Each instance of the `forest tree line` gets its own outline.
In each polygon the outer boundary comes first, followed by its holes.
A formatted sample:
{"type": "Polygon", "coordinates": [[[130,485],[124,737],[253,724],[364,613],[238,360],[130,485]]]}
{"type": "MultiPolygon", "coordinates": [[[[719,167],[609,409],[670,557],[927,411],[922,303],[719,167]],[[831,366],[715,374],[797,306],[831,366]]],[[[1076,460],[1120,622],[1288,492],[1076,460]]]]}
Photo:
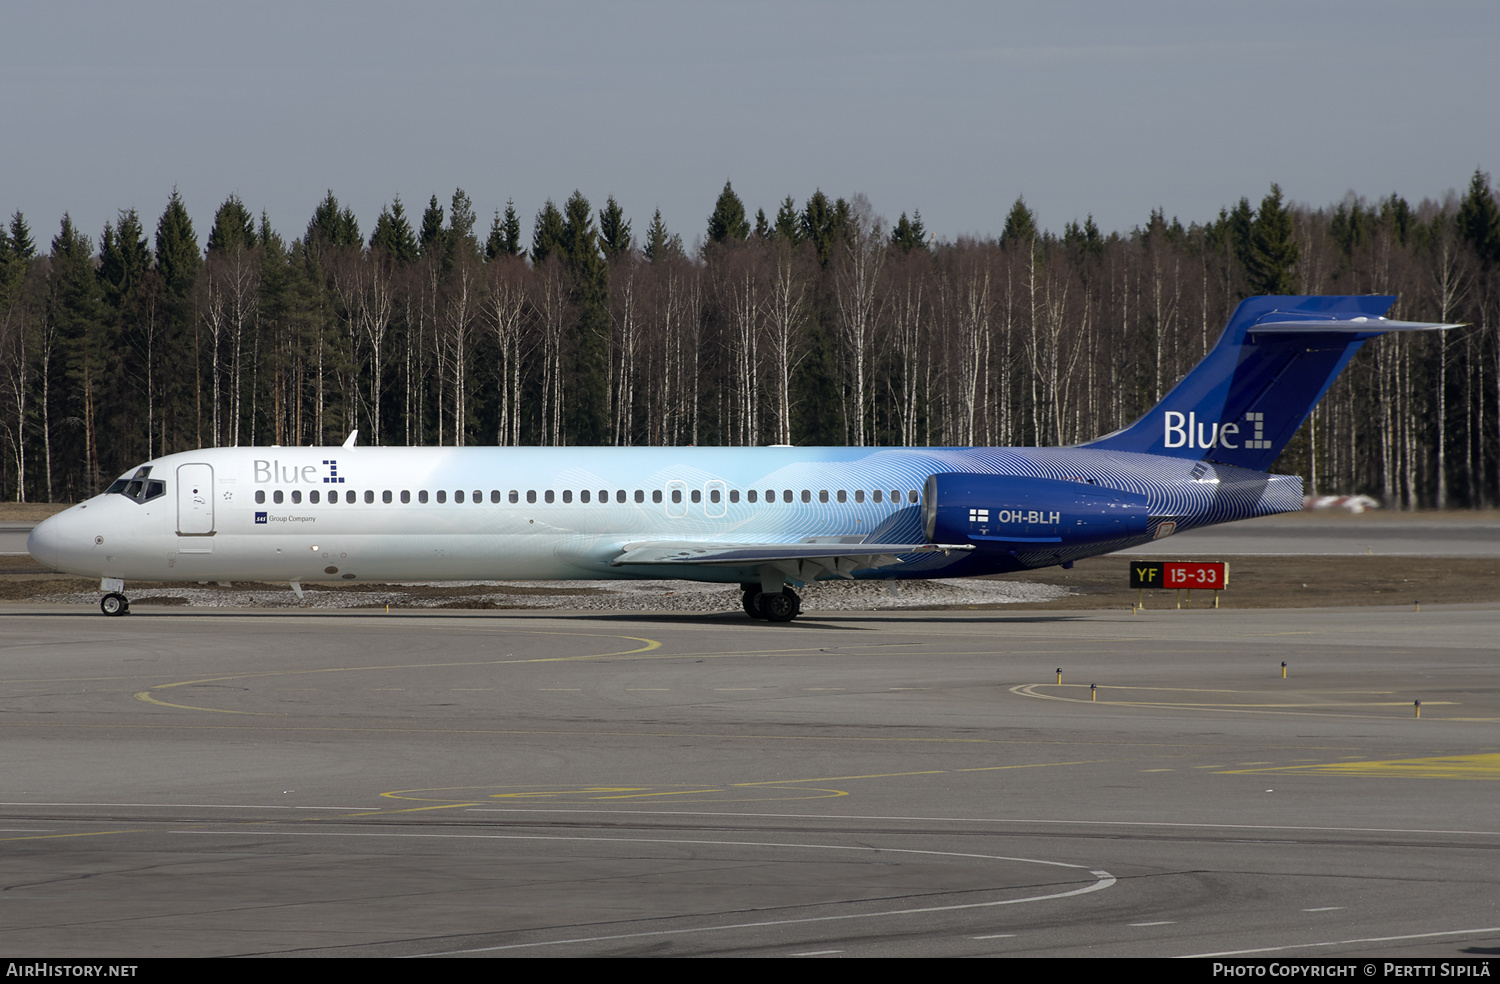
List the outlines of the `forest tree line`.
{"type": "Polygon", "coordinates": [[[155,456],[207,446],[340,444],[352,430],[368,445],[1048,445],[1078,443],[1128,424],[1160,399],[1209,349],[1238,300],[1258,293],[1396,293],[1391,318],[1469,323],[1453,332],[1391,335],[1366,344],[1274,469],[1307,476],[1312,492],[1368,492],[1393,507],[1500,505],[1500,215],[1488,175],[1476,171],[1465,193],[1413,206],[1398,196],[1315,209],[1286,204],[1279,189],[1189,226],[1156,212],[1131,232],[1102,234],[1091,217],[1054,234],[1017,198],[998,238],[936,241],[916,213],[887,224],[862,196],[832,199],[821,192],[751,216],[728,182],[691,248],[656,215],[637,231],[612,197],[597,211],[580,192],[537,212],[528,239],[512,203],[483,229],[464,190],[410,218],[399,198],[384,208],[368,237],[331,191],[291,242],[231,194],[202,241],[175,191],[153,227],[126,209],[93,240],[65,214],[45,251],[19,211],[0,232],[0,497],[71,502],[95,493],[128,467],[155,456]]]}

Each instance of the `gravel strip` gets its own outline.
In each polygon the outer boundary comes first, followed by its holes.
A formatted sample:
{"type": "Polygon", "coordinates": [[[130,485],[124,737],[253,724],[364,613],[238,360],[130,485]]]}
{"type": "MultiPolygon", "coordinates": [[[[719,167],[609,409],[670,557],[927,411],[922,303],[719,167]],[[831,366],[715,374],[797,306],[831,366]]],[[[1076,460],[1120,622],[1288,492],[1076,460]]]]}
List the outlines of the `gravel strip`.
{"type": "MultiPolygon", "coordinates": [[[[288,587],[256,583],[242,586],[196,585],[126,589],[133,605],[165,604],[195,607],[322,608],[472,608],[708,612],[739,608],[739,590],[732,585],[677,581],[576,581],[572,582],[455,582],[344,586],[304,585],[305,600],[299,601],[288,587]]],[[[1018,582],[947,579],[903,582],[857,581],[817,582],[798,590],[804,611],[893,610],[1048,601],[1073,593],[1066,587],[1018,582]]],[[[37,601],[97,606],[98,592],[38,596],[37,601]]]]}

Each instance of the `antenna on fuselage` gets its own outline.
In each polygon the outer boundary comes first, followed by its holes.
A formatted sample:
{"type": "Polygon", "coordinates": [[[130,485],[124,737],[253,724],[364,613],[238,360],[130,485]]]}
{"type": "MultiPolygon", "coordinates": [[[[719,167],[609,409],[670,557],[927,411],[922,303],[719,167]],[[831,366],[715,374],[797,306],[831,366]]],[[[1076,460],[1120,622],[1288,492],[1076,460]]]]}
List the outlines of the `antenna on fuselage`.
{"type": "Polygon", "coordinates": [[[354,447],[356,442],[359,431],[355,428],[350,434],[341,447],[350,448],[354,447]]]}

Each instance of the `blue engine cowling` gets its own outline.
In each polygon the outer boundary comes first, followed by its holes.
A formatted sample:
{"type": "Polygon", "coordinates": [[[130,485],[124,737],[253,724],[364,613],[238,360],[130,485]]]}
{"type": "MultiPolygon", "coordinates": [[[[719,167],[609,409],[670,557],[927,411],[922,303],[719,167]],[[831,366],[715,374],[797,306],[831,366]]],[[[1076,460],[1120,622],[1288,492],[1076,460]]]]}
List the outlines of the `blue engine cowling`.
{"type": "Polygon", "coordinates": [[[931,543],[970,543],[983,552],[1027,552],[1116,540],[1146,534],[1149,522],[1149,505],[1145,496],[1118,490],[1101,488],[1081,482],[1026,477],[963,473],[940,473],[928,477],[922,509],[926,536],[931,543]]]}

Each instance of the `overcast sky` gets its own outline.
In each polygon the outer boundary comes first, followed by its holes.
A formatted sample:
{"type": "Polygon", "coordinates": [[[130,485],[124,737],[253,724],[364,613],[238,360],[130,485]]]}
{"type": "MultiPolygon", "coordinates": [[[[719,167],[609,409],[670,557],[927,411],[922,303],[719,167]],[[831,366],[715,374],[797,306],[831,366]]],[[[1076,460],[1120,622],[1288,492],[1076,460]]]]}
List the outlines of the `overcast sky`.
{"type": "Polygon", "coordinates": [[[8,3],[0,15],[0,212],[23,210],[44,252],[64,210],[94,239],[119,208],[137,208],[152,229],[175,184],[188,204],[201,240],[223,198],[234,192],[289,239],[299,236],[328,188],[354,210],[367,237],[382,206],[399,194],[414,219],[434,192],[445,207],[456,186],[466,189],[486,230],[494,210],[514,198],[527,238],[540,205],[580,190],[598,207],[613,193],[641,236],[655,207],[689,244],[700,235],[726,178],[753,212],[792,195],[799,206],[819,186],[833,197],[863,193],[888,220],[916,209],[939,237],[997,234],[1014,199],[1023,195],[1049,230],[1091,212],[1104,230],[1129,231],[1157,207],[1188,222],[1207,220],[1245,195],[1256,203],[1274,180],[1292,201],[1327,206],[1351,191],[1373,198],[1396,192],[1415,202],[1465,187],[1475,168],[1500,169],[1500,3],[1490,0],[1236,2],[1091,0],[1039,3],[498,3],[54,3],[8,3]]]}

